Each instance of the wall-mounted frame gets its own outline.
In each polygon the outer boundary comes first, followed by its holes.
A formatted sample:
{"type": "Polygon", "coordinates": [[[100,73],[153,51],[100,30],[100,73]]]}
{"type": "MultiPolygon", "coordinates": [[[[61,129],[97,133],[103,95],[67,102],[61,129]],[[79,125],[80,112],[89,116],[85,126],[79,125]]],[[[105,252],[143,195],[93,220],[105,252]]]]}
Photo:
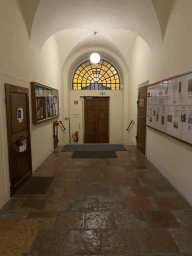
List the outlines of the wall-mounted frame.
{"type": "Polygon", "coordinates": [[[31,82],[31,89],[32,109],[32,116],[33,124],[37,124],[50,119],[55,118],[59,116],[59,97],[58,90],[35,82],[31,82]]]}
{"type": "Polygon", "coordinates": [[[191,71],[160,81],[148,86],[147,91],[147,126],[185,143],[192,146],[192,71],[191,71]]]}

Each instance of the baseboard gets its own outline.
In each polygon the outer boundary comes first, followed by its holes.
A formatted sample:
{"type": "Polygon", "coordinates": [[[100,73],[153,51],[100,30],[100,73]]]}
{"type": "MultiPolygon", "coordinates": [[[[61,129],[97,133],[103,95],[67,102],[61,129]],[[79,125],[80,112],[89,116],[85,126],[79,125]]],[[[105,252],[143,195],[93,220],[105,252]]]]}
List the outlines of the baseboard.
{"type": "Polygon", "coordinates": [[[10,190],[8,191],[2,195],[0,195],[0,210],[10,199],[10,190]]]}
{"type": "Polygon", "coordinates": [[[189,203],[192,207],[192,191],[190,191],[177,180],[169,173],[158,163],[151,157],[149,156],[147,156],[147,158],[160,172],[172,185],[189,203]]]}
{"type": "Polygon", "coordinates": [[[36,172],[35,171],[45,160],[53,151],[52,149],[50,150],[45,154],[47,155],[45,155],[38,161],[34,164],[32,166],[32,171],[33,169],[32,173],[36,172]]]}

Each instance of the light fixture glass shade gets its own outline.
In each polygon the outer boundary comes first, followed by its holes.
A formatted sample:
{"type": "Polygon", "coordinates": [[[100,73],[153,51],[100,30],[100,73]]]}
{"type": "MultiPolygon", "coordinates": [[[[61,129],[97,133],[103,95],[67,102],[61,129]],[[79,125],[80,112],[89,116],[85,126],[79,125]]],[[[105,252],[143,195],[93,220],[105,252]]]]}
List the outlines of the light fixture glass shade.
{"type": "Polygon", "coordinates": [[[95,64],[99,63],[100,59],[100,55],[97,53],[92,53],[90,57],[90,61],[94,64],[95,64]]]}

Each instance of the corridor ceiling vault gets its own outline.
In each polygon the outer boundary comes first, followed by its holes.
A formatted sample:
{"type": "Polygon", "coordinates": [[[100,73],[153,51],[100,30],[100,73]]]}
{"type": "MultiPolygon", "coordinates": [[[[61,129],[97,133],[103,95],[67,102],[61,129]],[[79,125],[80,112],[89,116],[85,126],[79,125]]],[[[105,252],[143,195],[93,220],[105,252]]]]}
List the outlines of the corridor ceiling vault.
{"type": "MultiPolygon", "coordinates": [[[[76,42],[75,46],[84,41],[85,45],[90,40],[90,36],[96,31],[100,34],[100,38],[106,38],[112,42],[113,38],[120,35],[119,33],[125,34],[123,30],[132,32],[141,37],[146,41],[150,48],[155,47],[162,43],[170,16],[176,0],[123,0],[119,1],[115,0],[35,0],[29,0],[25,1],[21,0],[16,0],[25,23],[31,42],[35,43],[37,47],[41,48],[49,37],[61,31],[66,32],[70,35],[71,41],[76,42]]],[[[109,47],[110,43],[106,46],[109,47]]],[[[132,37],[130,39],[132,42],[132,37]]]]}

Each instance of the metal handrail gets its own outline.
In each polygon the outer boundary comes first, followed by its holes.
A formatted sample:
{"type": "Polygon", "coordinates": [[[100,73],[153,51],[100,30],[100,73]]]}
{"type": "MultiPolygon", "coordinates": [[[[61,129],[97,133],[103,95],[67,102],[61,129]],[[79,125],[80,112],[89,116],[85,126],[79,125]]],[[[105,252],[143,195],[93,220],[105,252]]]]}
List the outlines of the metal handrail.
{"type": "Polygon", "coordinates": [[[128,132],[131,126],[131,124],[134,124],[134,120],[131,120],[131,121],[127,129],[128,132]]]}
{"type": "Polygon", "coordinates": [[[59,125],[59,122],[61,124],[65,132],[66,129],[63,124],[61,120],[59,121],[58,121],[57,125],[59,125]]]}

